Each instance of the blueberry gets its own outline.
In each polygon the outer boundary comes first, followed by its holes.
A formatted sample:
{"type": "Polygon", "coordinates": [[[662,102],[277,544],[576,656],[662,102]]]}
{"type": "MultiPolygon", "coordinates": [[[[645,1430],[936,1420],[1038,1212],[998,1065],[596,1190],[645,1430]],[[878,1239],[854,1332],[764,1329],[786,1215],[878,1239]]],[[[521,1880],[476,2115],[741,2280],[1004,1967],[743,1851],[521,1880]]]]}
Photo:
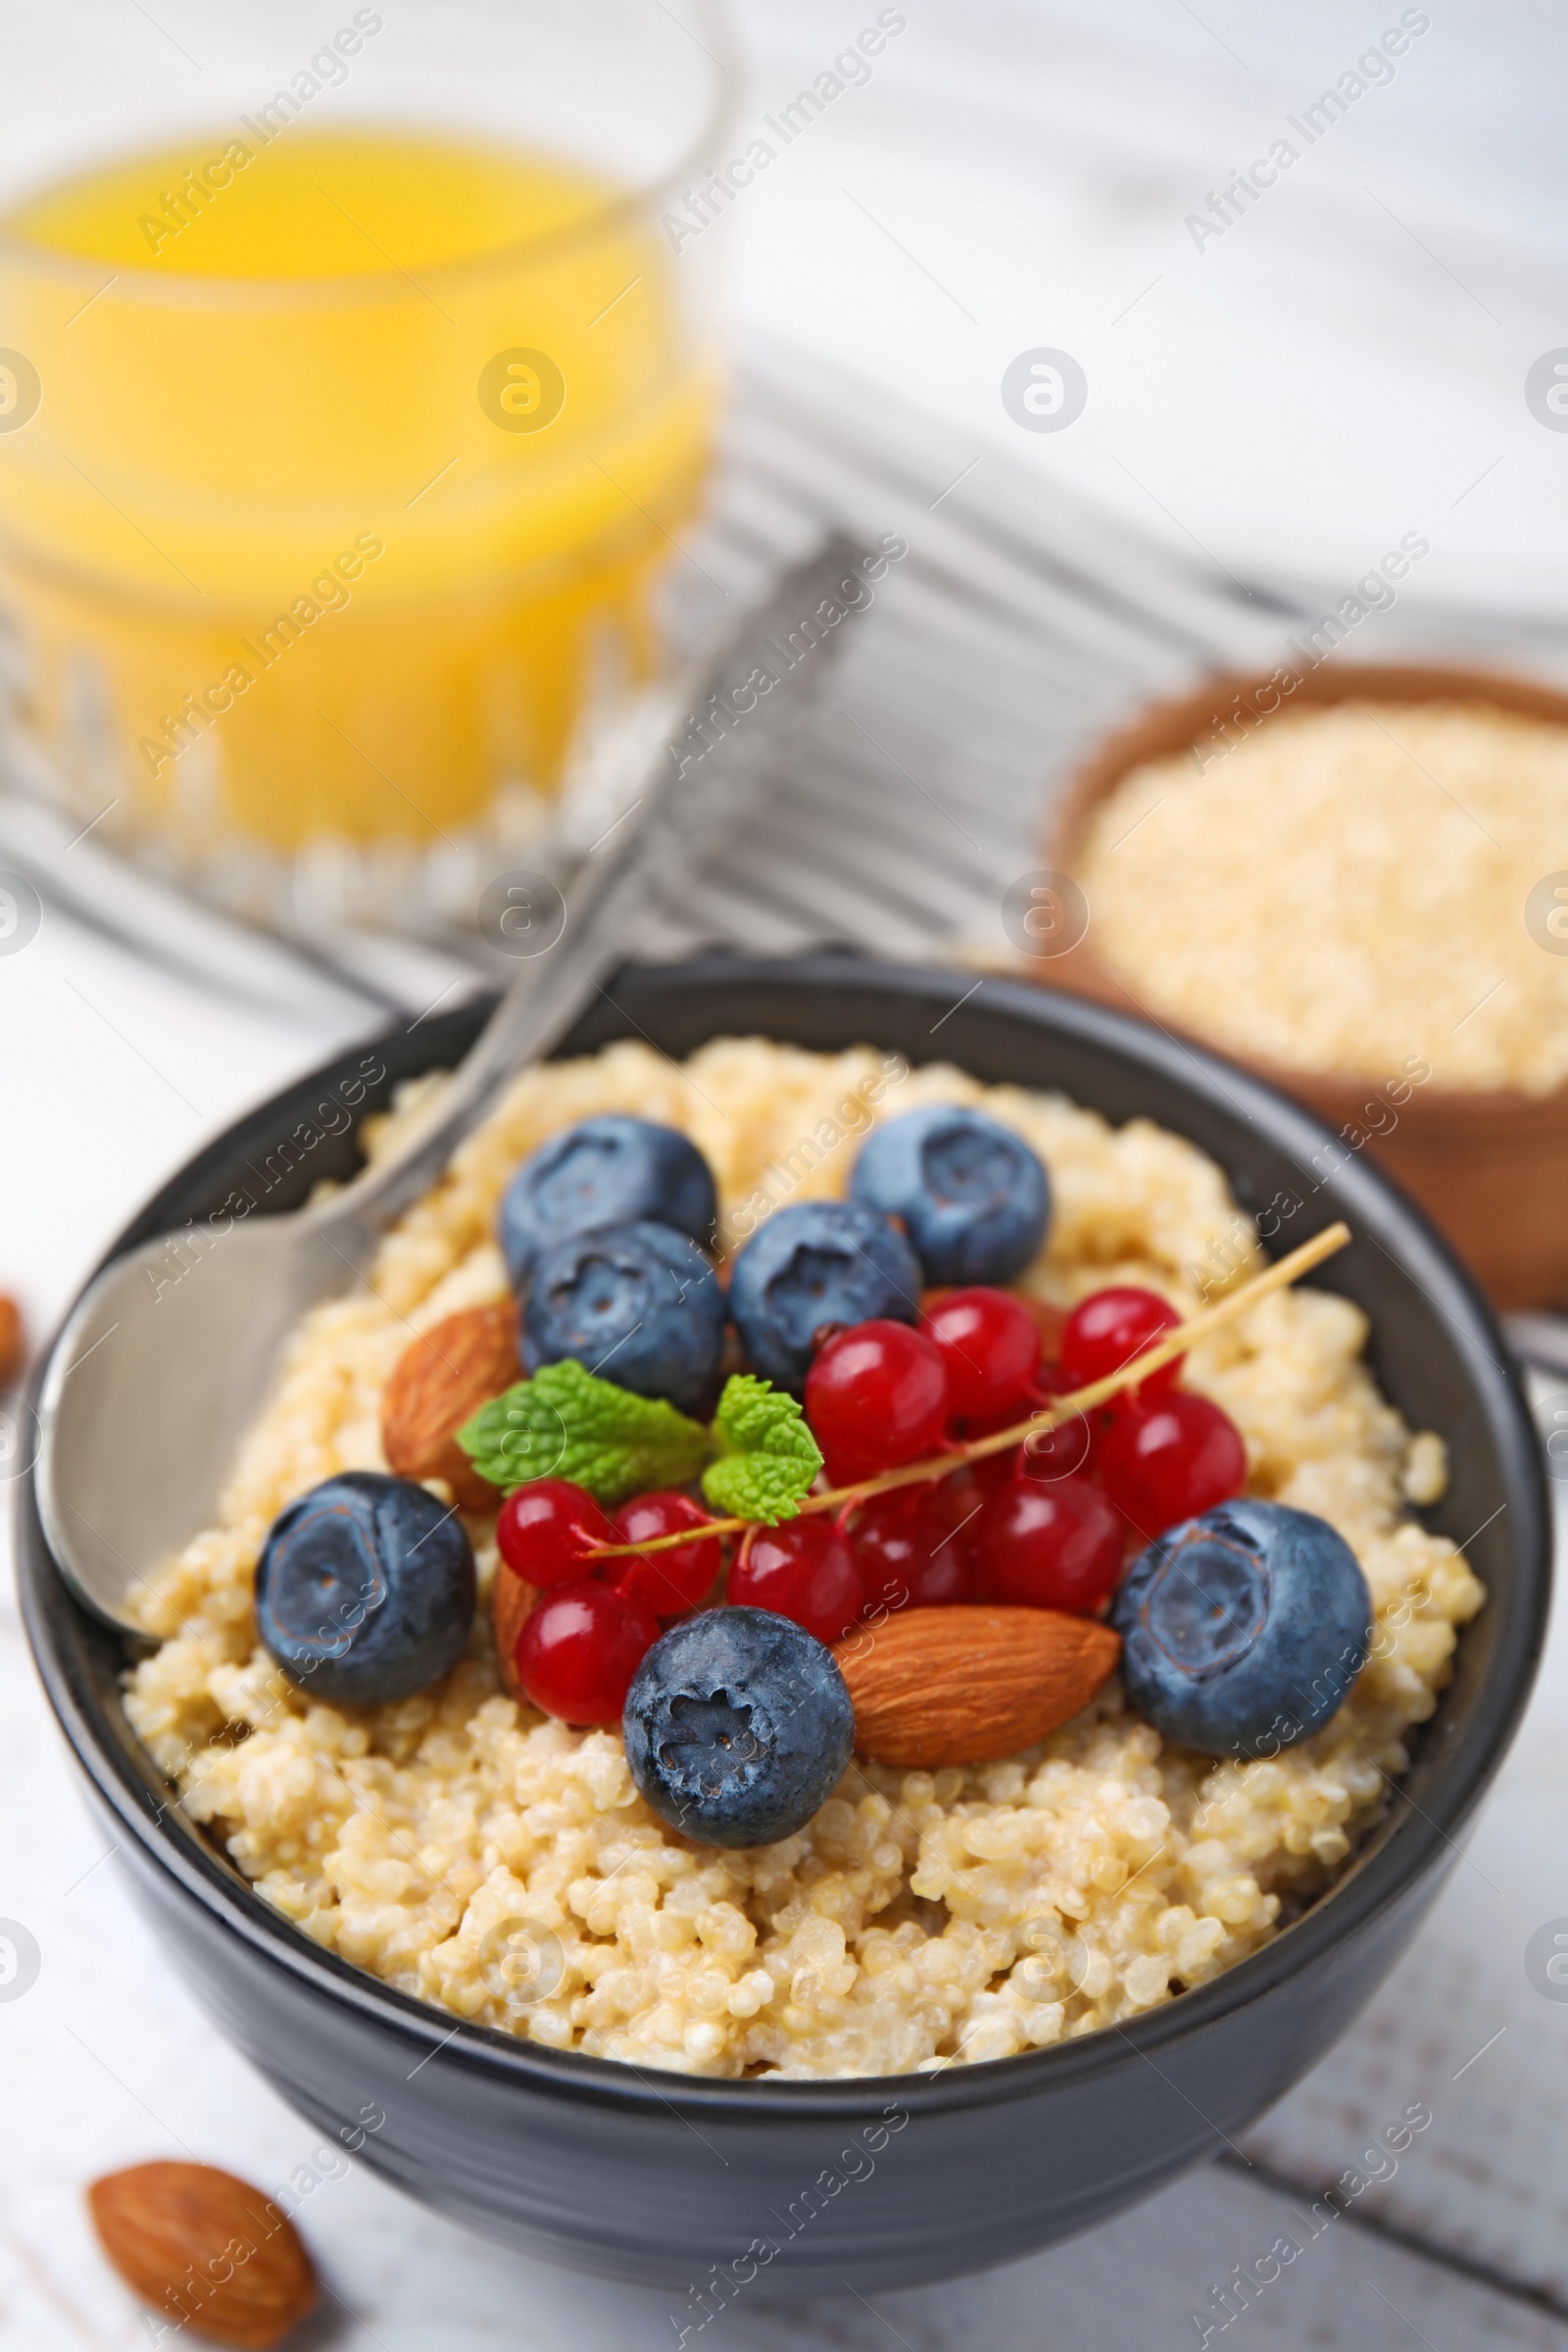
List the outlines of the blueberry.
{"type": "Polygon", "coordinates": [[[838,1201],[809,1201],[778,1209],[737,1254],[731,1280],[730,1310],[753,1371],[784,1390],[800,1392],[811,1362],[813,1334],[825,1325],[850,1326],[877,1317],[915,1324],[921,1281],[917,1259],[901,1233],[873,1209],[838,1201]]]}
{"type": "Polygon", "coordinates": [[[1271,1502],[1242,1498],[1221,1504],[1165,1532],[1138,1557],[1116,1594],[1110,1619],[1123,1638],[1122,1677],[1128,1699],[1167,1740],[1207,1754],[1263,1757],[1311,1735],[1336,1712],[1366,1657],[1372,1637],[1372,1608],[1366,1581],[1352,1550],[1333,1528],[1315,1515],[1271,1502]]]}
{"type": "Polygon", "coordinates": [[[712,1241],[718,1213],[714,1182],[707,1161],[687,1138],[673,1129],[622,1113],[593,1116],[551,1138],[520,1164],[504,1197],[500,1217],[500,1241],[514,1287],[520,1289],[540,1255],[559,1242],[607,1226],[653,1219],[709,1246],[712,1241]]]}
{"type": "Polygon", "coordinates": [[[628,1690],[622,1726],[627,1761],[637,1788],[654,1812],[688,1836],[710,1844],[739,1847],[775,1843],[805,1826],[832,1792],[853,1755],[855,1730],[853,1704],[832,1652],[799,1624],[770,1610],[724,1606],[674,1624],[645,1654],[628,1690]]]}
{"type": "Polygon", "coordinates": [[[274,1662],[312,1696],[333,1705],[373,1706],[407,1698],[446,1674],[465,1650],[475,1611],[475,1569],[468,1538],[455,1513],[416,1483],[378,1473],[355,1470],[326,1480],[288,1505],[271,1524],[257,1567],[254,1600],[259,1636],[274,1662]]]}
{"type": "Polygon", "coordinates": [[[535,1263],[523,1310],[521,1354],[527,1371],[566,1358],[635,1394],[665,1398],[687,1413],[705,1417],[715,1401],[724,1338],[725,1305],[713,1268],[696,1242],[669,1226],[647,1220],[612,1226],[559,1242],[535,1263]]]}
{"type": "Polygon", "coordinates": [[[1050,1183],[1037,1153],[1014,1132],[982,1112],[960,1106],[932,1104],[904,1113],[874,1130],[860,1150],[851,1180],[851,1199],[903,1221],[927,1282],[933,1285],[1005,1284],[1030,1264],[1044,1242],[1051,1215],[1050,1183]]]}

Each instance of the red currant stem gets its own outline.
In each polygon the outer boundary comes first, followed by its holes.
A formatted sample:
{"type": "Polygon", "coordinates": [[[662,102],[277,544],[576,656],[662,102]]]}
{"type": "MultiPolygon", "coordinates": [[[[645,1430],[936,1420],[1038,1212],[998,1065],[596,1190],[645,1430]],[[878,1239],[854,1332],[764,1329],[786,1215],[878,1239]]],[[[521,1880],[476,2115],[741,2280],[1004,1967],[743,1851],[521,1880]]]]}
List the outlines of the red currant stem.
{"type": "MultiPolygon", "coordinates": [[[[1191,1348],[1193,1343],[1233,1322],[1265,1298],[1288,1287],[1350,1242],[1350,1229],[1338,1220],[1238,1290],[1168,1333],[1165,1338],[1110,1374],[1052,1401],[1051,1407],[1012,1427],[949,1449],[937,1456],[896,1468],[851,1486],[807,1495],[800,1504],[801,1515],[829,1509],[837,1514],[872,1496],[909,1485],[938,1480],[967,1464],[1013,1447],[1105,1402],[1126,1388],[1136,1386],[1191,1348]]],[[[636,1550],[661,1550],[691,1540],[690,1534],[652,1539],[646,1545],[621,1544],[598,1547],[587,1556],[599,1560],[636,1550]]],[[[723,1534],[752,1529],[758,1522],[733,1518],[710,1521],[707,1533],[723,1534]]]]}

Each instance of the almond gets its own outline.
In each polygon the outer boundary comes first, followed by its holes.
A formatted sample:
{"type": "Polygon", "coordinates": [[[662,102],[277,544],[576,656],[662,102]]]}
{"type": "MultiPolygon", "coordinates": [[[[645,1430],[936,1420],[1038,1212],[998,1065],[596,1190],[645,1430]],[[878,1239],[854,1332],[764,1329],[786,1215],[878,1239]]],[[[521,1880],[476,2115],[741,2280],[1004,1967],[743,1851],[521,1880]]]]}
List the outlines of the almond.
{"type": "Polygon", "coordinates": [[[1102,1685],[1120,1657],[1120,1637],[1093,1619],[1043,1609],[981,1604],[898,1610],[879,1627],[863,1627],[833,1647],[855,1706],[858,1751],[888,1765],[930,1768],[997,1760],[1029,1746],[1076,1714],[1102,1685]]]}
{"type": "Polygon", "coordinates": [[[456,1441],[456,1433],[484,1404],[522,1378],[517,1352],[517,1309],[511,1299],[450,1315],[412,1343],[399,1358],[383,1392],[381,1415],[382,1448],[391,1471],[416,1481],[444,1479],[460,1507],[476,1510],[495,1506],[498,1492],[480,1476],[456,1441]]]}
{"type": "Polygon", "coordinates": [[[87,2191],[90,2213],[106,2255],[127,2284],[148,2306],[212,2342],[267,2352],[315,2307],[319,2295],[312,2260],[291,2222],[263,2193],[227,2172],[192,2162],[157,2161],[132,2167],[98,2180],[87,2191]]]}
{"type": "Polygon", "coordinates": [[[504,1689],[514,1699],[524,1699],[525,1695],[515,1676],[514,1655],[517,1636],[538,1595],[538,1589],[514,1572],[503,1560],[497,1566],[492,1596],[492,1624],[498,1669],[504,1689]]]}
{"type": "Polygon", "coordinates": [[[25,1354],[24,1332],[19,1308],[9,1296],[0,1293],[0,1391],[9,1388],[22,1370],[25,1354]]]}

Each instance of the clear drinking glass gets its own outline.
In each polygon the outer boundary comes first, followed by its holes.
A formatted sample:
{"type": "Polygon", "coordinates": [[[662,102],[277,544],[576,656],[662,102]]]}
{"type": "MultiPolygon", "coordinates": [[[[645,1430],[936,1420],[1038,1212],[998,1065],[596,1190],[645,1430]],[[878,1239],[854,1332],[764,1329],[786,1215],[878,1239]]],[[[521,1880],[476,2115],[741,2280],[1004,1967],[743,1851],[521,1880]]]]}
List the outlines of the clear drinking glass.
{"type": "Polygon", "coordinates": [[[65,0],[14,29],[0,107],[0,596],[24,642],[35,723],[83,820],[112,805],[104,830],[148,840],[234,899],[259,898],[323,849],[387,876],[462,844],[516,838],[518,811],[552,793],[589,713],[655,663],[649,591],[702,494],[719,380],[706,242],[660,225],[712,150],[732,74],[717,0],[401,0],[365,8],[280,0],[215,28],[210,9],[164,0],[155,13],[65,0]]]}

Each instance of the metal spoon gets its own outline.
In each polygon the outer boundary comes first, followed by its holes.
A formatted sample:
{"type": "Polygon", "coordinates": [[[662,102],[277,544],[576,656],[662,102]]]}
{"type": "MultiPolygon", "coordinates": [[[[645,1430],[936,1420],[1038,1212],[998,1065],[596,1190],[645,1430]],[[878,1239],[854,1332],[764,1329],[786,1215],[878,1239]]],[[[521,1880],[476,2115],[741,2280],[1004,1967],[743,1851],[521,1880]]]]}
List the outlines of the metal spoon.
{"type": "Polygon", "coordinates": [[[622,960],[635,918],[687,884],[736,821],[778,748],[779,732],[832,658],[838,631],[816,615],[860,559],[858,547],[840,537],[789,574],[699,678],[688,707],[702,714],[716,695],[733,721],[704,752],[700,733],[664,750],[632,810],[576,879],[557,944],[521,968],[468,1054],[402,1148],[324,1203],[286,1215],[259,1216],[211,1235],[184,1278],[171,1284],[166,1241],[131,1249],[93,1280],[56,1341],[41,1388],[36,1490],[44,1532],[60,1567],[81,1599],[110,1622],[133,1627],[132,1596],[195,1533],[212,1524],[240,1442],[270,1391],[282,1346],[307,1309],[362,1280],[388,1226],[431,1185],[462,1139],[492,1109],[509,1081],[564,1036],[607,973],[622,960]],[[759,693],[756,672],[777,679],[759,693]]]}

